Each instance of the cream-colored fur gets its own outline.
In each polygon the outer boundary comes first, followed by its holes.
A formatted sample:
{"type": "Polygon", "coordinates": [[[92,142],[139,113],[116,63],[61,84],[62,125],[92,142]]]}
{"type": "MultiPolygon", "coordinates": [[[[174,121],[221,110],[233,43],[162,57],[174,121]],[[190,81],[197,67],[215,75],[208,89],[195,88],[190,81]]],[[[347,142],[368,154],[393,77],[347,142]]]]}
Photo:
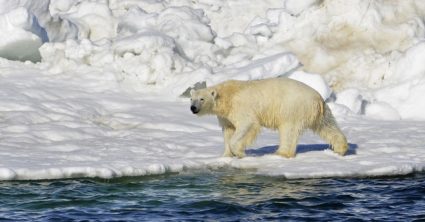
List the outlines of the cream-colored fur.
{"type": "Polygon", "coordinates": [[[280,144],[276,154],[286,157],[294,157],[299,136],[306,129],[311,129],[332,145],[333,150],[340,155],[344,155],[348,148],[346,138],[337,125],[331,111],[318,93],[310,87],[300,82],[286,78],[269,79],[250,81],[238,81],[232,80],[210,87],[191,92],[191,111],[198,115],[212,114],[217,116],[223,130],[225,147],[224,156],[236,156],[240,158],[245,155],[245,148],[253,142],[262,127],[278,130],[280,135],[280,144]]]}

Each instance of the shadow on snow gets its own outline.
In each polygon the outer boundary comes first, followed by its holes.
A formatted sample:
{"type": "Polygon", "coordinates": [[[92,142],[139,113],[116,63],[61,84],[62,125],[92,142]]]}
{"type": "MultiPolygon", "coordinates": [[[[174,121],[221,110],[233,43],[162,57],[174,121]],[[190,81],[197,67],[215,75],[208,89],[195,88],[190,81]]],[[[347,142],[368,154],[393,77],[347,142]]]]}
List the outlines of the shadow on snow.
{"type": "MultiPolygon", "coordinates": [[[[299,144],[297,147],[297,154],[315,151],[323,151],[331,148],[329,144],[299,144]]],[[[275,145],[273,146],[266,146],[261,148],[255,149],[250,149],[246,150],[246,154],[249,156],[260,156],[268,154],[272,154],[275,153],[279,146],[275,145]]],[[[355,155],[356,153],[356,149],[358,148],[357,144],[353,144],[349,143],[349,147],[348,151],[345,155],[355,155]]]]}

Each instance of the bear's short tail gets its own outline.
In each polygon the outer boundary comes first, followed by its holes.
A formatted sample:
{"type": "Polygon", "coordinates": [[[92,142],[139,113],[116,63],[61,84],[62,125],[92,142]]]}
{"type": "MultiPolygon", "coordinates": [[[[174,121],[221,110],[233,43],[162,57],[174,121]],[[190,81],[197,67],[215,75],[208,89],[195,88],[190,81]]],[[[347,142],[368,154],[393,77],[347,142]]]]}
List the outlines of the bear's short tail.
{"type": "Polygon", "coordinates": [[[321,109],[322,114],[314,130],[317,134],[330,144],[335,152],[343,156],[348,150],[348,146],[346,138],[338,126],[334,117],[328,105],[324,102],[322,102],[321,109]]]}

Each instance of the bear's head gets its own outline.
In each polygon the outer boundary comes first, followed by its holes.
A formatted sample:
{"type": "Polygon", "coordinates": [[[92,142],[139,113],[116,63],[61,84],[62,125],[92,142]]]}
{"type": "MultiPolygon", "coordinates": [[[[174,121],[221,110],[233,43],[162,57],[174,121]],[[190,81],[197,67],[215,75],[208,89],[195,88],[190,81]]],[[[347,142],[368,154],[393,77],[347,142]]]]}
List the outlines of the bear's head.
{"type": "Polygon", "coordinates": [[[191,106],[190,108],[193,114],[200,115],[211,114],[212,111],[214,106],[215,100],[217,97],[217,93],[215,89],[210,88],[206,88],[204,89],[192,90],[190,91],[191,97],[191,106]]]}

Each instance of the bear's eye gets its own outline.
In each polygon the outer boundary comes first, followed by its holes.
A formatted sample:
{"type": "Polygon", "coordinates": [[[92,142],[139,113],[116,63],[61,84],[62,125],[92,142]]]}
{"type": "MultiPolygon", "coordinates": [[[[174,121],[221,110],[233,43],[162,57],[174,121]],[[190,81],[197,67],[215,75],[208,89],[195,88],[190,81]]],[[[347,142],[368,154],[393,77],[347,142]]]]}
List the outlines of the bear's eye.
{"type": "Polygon", "coordinates": [[[204,98],[201,98],[200,101],[203,102],[204,100],[204,98]]]}

